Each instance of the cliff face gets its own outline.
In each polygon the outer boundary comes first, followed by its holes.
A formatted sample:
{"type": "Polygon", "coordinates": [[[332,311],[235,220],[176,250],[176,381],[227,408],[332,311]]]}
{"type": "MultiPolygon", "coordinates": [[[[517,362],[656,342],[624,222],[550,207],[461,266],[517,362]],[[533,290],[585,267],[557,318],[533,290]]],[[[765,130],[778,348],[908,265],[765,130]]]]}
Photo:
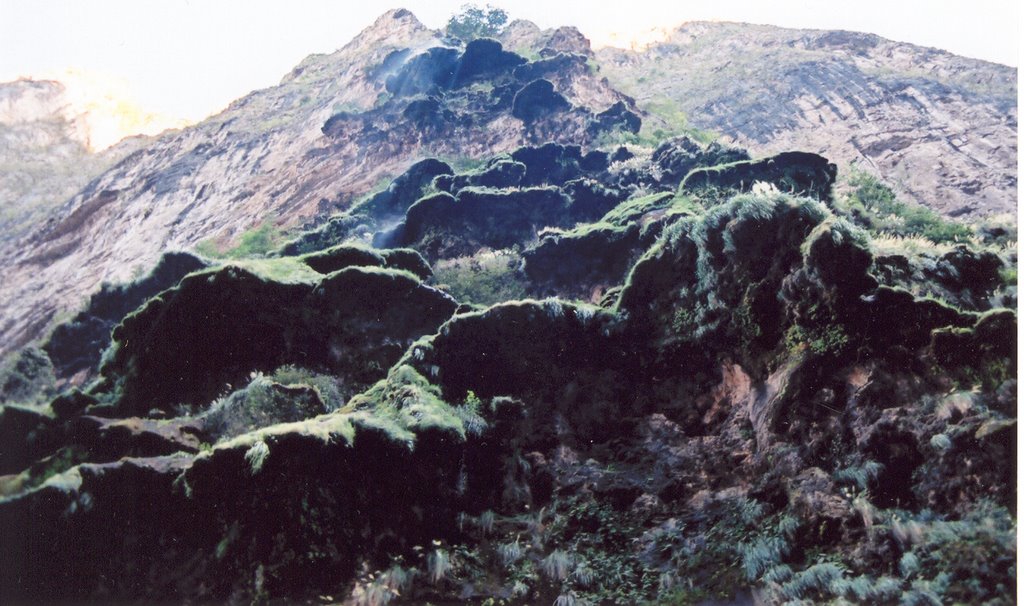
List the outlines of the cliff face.
{"type": "Polygon", "coordinates": [[[1012,604],[1016,571],[1016,227],[991,221],[970,227],[900,203],[882,183],[858,174],[851,195],[836,195],[837,165],[819,154],[795,149],[760,158],[736,146],[657,134],[626,98],[597,78],[586,41],[574,30],[511,25],[502,39],[446,43],[402,11],[392,11],[336,55],[308,59],[274,89],[255,93],[198,127],[167,135],[92,182],[50,224],[6,251],[16,282],[4,282],[5,335],[29,335],[32,323],[103,276],[138,264],[151,272],[129,284],[106,285],[38,346],[23,347],[0,368],[0,602],[452,604],[965,603],[1012,604]],[[149,255],[270,220],[285,226],[328,214],[274,245],[263,230],[247,231],[230,254],[171,253],[146,266],[149,255]]]}
{"type": "Polygon", "coordinates": [[[919,202],[949,216],[980,216],[1016,210],[1017,69],[859,33],[786,29],[746,24],[697,22],[679,27],[668,39],[639,52],[605,48],[597,53],[603,72],[616,87],[636,97],[640,106],[658,113],[668,104],[682,109],[690,125],[718,133],[758,155],[798,148],[819,153],[843,167],[853,162],[888,182],[903,199],[919,202]]]}
{"type": "Polygon", "coordinates": [[[56,81],[19,80],[0,84],[0,210],[0,246],[7,247],[40,226],[60,205],[79,191],[93,178],[112,166],[142,143],[141,138],[129,140],[99,153],[89,151],[89,136],[85,115],[76,113],[69,103],[64,86],[56,81]]]}
{"type": "Polygon", "coordinates": [[[47,348],[58,374],[88,366],[89,386],[30,401],[47,368],[46,353],[28,348],[0,383],[0,563],[0,599],[15,603],[83,601],[146,602],[411,604],[440,603],[573,604],[713,603],[706,600],[880,603],[1013,602],[1016,314],[992,305],[1013,253],[972,242],[936,259],[909,246],[898,251],[827,206],[836,167],[815,154],[792,152],[753,161],[742,150],[676,138],[643,157],[548,143],[497,155],[475,170],[457,170],[435,158],[419,162],[384,189],[267,256],[203,264],[189,257],[167,256],[150,277],[127,288],[105,290],[47,348]],[[117,320],[103,359],[72,350],[117,320]],[[590,296],[598,305],[528,295],[590,296]],[[920,298],[892,282],[937,289],[920,298]]]}
{"type": "Polygon", "coordinates": [[[103,281],[120,282],[153,265],[165,249],[188,249],[207,239],[231,240],[249,228],[267,221],[284,228],[301,224],[324,212],[346,207],[357,197],[426,154],[461,160],[509,150],[533,139],[586,142],[607,125],[593,124],[596,115],[625,99],[590,73],[585,57],[567,54],[534,63],[485,43],[466,51],[450,47],[406,10],[389,11],[337,53],[308,58],[273,88],[252,93],[203,123],[163,136],[98,177],[54,213],[46,224],[19,241],[0,246],[0,262],[7,272],[0,293],[0,354],[36,338],[57,312],[75,309],[103,281]]]}

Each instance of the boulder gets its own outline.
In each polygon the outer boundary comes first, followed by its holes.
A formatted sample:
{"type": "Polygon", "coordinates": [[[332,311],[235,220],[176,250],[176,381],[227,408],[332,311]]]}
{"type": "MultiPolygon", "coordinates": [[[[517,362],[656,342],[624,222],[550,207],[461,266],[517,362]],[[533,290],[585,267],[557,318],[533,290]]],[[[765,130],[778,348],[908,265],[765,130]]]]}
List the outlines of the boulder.
{"type": "Polygon", "coordinates": [[[572,105],[566,98],[555,90],[553,84],[547,79],[537,79],[522,87],[515,95],[512,107],[512,115],[528,124],[535,122],[543,118],[571,109],[572,105]]]}
{"type": "Polygon", "coordinates": [[[460,88],[481,80],[490,80],[507,74],[526,62],[526,59],[515,53],[503,50],[502,45],[496,40],[485,38],[471,40],[466,46],[464,51],[457,64],[452,88],[460,88]]]}
{"type": "Polygon", "coordinates": [[[638,133],[641,127],[641,117],[628,109],[623,101],[618,101],[607,109],[595,115],[594,119],[589,128],[592,134],[596,136],[604,132],[610,132],[616,130],[632,133],[638,133]]]}
{"type": "Polygon", "coordinates": [[[526,165],[526,174],[523,181],[523,186],[552,185],[561,185],[571,180],[585,176],[580,166],[583,159],[581,148],[576,145],[562,145],[554,143],[547,143],[540,146],[530,146],[519,148],[511,153],[511,159],[526,165]]]}

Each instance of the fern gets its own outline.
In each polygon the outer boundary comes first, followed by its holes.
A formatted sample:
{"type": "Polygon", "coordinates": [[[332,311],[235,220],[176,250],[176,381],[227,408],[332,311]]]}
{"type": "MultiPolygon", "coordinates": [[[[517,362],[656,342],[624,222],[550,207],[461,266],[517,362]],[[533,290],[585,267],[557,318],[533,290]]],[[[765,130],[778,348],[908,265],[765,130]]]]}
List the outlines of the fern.
{"type": "Polygon", "coordinates": [[[566,552],[559,550],[555,550],[541,561],[541,570],[551,579],[557,581],[564,580],[568,575],[573,562],[571,556],[566,552]]]}
{"type": "Polygon", "coordinates": [[[427,562],[428,575],[432,583],[436,584],[446,577],[453,567],[450,556],[447,551],[441,548],[437,548],[428,555],[427,562]]]}
{"type": "Polygon", "coordinates": [[[779,563],[787,548],[786,542],[781,537],[769,537],[758,539],[752,543],[742,544],[738,547],[742,562],[742,567],[748,580],[754,581],[765,571],[775,564],[779,563]]]}
{"type": "Polygon", "coordinates": [[[249,448],[245,454],[245,460],[249,463],[251,474],[255,475],[261,471],[267,457],[269,456],[270,450],[267,444],[262,440],[255,443],[249,448]]]}
{"type": "Polygon", "coordinates": [[[517,536],[515,541],[511,543],[503,544],[498,547],[498,552],[505,566],[510,566],[519,560],[523,555],[524,551],[517,536]]]}

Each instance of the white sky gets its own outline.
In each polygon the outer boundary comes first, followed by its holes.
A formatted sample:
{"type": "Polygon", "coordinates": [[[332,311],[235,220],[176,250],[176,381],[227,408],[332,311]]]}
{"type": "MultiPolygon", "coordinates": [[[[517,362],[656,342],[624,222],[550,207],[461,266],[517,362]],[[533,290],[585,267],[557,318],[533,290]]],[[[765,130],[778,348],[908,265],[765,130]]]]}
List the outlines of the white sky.
{"type": "MultiPolygon", "coordinates": [[[[251,90],[273,85],[306,55],[337,50],[388,8],[403,6],[413,11],[428,27],[441,27],[465,0],[412,0],[390,3],[308,0],[273,2],[251,0],[0,0],[0,82],[23,77],[68,77],[80,86],[103,90],[102,98],[128,98],[140,111],[194,121],[219,110],[251,90]]],[[[598,44],[617,33],[624,39],[691,20],[729,20],[785,26],[867,31],[893,39],[942,48],[960,54],[1017,66],[1020,13],[1017,0],[708,0],[584,2],[580,0],[492,0],[491,4],[505,8],[512,18],[526,18],[543,27],[575,25],[598,44]]]]}

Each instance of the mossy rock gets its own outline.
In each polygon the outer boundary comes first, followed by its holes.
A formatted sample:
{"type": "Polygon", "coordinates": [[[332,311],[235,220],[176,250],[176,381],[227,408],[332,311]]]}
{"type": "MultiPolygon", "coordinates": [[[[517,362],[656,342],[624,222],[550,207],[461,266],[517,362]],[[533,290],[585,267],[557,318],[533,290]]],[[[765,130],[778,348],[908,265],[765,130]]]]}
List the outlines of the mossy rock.
{"type": "Polygon", "coordinates": [[[0,406],[0,475],[18,473],[29,465],[33,461],[54,451],[59,445],[62,438],[58,422],[43,408],[9,404],[0,406]]]}
{"type": "Polygon", "coordinates": [[[95,372],[99,364],[102,353],[110,343],[111,331],[124,317],[144,303],[148,299],[178,283],[185,275],[208,267],[207,262],[192,254],[183,252],[165,253],[149,274],[131,283],[116,285],[104,284],[99,291],[92,295],[85,309],[68,321],[57,327],[43,346],[53,363],[57,378],[68,379],[82,371],[95,372]]]}
{"type": "Polygon", "coordinates": [[[588,129],[593,136],[617,130],[634,134],[639,132],[642,124],[640,116],[628,109],[623,101],[618,101],[607,109],[595,115],[588,129]]]}
{"type": "Polygon", "coordinates": [[[461,54],[457,49],[434,47],[405,61],[401,68],[386,79],[385,87],[388,92],[398,97],[407,97],[422,94],[434,94],[451,88],[454,82],[459,60],[461,54]]]}
{"type": "Polygon", "coordinates": [[[607,187],[598,181],[588,177],[583,177],[567,181],[561,189],[569,196],[571,203],[569,211],[573,222],[582,224],[598,220],[620,204],[628,194],[624,191],[607,187]]]}
{"type": "Polygon", "coordinates": [[[750,191],[757,182],[773,184],[782,192],[810,197],[826,202],[830,201],[837,170],[835,165],[819,155],[805,152],[786,152],[759,160],[747,160],[692,170],[683,180],[680,186],[685,191],[698,191],[702,189],[727,189],[743,192],[750,191]]]}
{"type": "Polygon", "coordinates": [[[379,240],[380,244],[412,247],[431,259],[458,257],[471,255],[482,247],[502,249],[521,244],[534,238],[537,232],[545,226],[564,225],[569,219],[569,200],[557,188],[534,188],[518,190],[499,190],[468,188],[459,191],[457,196],[441,193],[423,198],[410,208],[405,221],[394,233],[379,240]]]}
{"type": "Polygon", "coordinates": [[[750,160],[749,155],[744,150],[726,147],[715,141],[705,146],[689,137],[680,136],[661,143],[654,151],[652,158],[661,172],[659,183],[677,185],[692,171],[697,168],[723,165],[750,160]]]}
{"type": "Polygon", "coordinates": [[[594,299],[600,292],[622,284],[627,273],[639,256],[654,244],[664,226],[693,211],[686,203],[667,192],[621,201],[621,192],[608,189],[593,181],[580,179],[568,183],[565,188],[573,197],[572,216],[581,220],[592,220],[600,214],[600,221],[578,226],[568,231],[552,230],[541,233],[539,242],[524,252],[524,270],[538,293],[594,299]]]}
{"type": "Polygon", "coordinates": [[[543,294],[557,294],[588,297],[597,288],[613,286],[622,283],[626,275],[639,253],[641,242],[639,225],[620,227],[604,224],[597,224],[562,233],[555,232],[543,234],[539,242],[524,252],[524,273],[543,294]]]}
{"type": "Polygon", "coordinates": [[[362,247],[341,245],[322,251],[303,256],[301,260],[319,274],[328,274],[344,268],[353,266],[384,267],[387,263],[384,256],[375,251],[362,247]]]}
{"type": "Polygon", "coordinates": [[[456,49],[435,47],[410,58],[393,74],[386,79],[385,86],[387,91],[398,97],[408,97],[421,94],[432,95],[461,88],[479,81],[509,79],[516,67],[526,63],[526,59],[514,53],[505,51],[497,40],[484,38],[470,41],[461,53],[456,49]]]}
{"type": "Polygon", "coordinates": [[[946,327],[963,327],[972,325],[976,315],[963,313],[941,302],[929,299],[920,299],[903,289],[882,286],[866,297],[863,303],[865,314],[859,324],[861,337],[878,347],[896,346],[913,350],[928,345],[935,329],[946,327]]]}
{"type": "Polygon", "coordinates": [[[513,72],[517,68],[528,61],[516,53],[505,51],[497,40],[486,38],[471,40],[467,45],[456,67],[452,88],[461,88],[475,82],[494,79],[513,72]]]}
{"type": "Polygon", "coordinates": [[[512,159],[525,165],[527,169],[523,182],[523,186],[535,186],[548,184],[555,185],[561,185],[571,180],[584,176],[581,164],[584,157],[580,147],[575,145],[562,145],[554,143],[547,143],[536,147],[523,147],[513,151],[510,155],[512,159]]]}
{"type": "Polygon", "coordinates": [[[1009,378],[1015,377],[1017,364],[1016,340],[1017,330],[1017,317],[1013,310],[997,309],[978,316],[973,326],[962,327],[951,326],[936,330],[932,334],[931,349],[939,363],[958,375],[972,381],[980,382],[991,388],[1009,378]]]}
{"type": "Polygon", "coordinates": [[[559,53],[553,56],[530,62],[516,67],[513,73],[514,77],[521,82],[526,83],[543,78],[565,76],[582,73],[587,69],[587,57],[581,54],[569,53],[559,53]]]}
{"type": "Polygon", "coordinates": [[[43,404],[55,395],[56,387],[56,378],[53,365],[46,352],[36,346],[27,346],[10,357],[4,368],[0,369],[0,404],[14,403],[31,404],[43,404]]]}
{"type": "Polygon", "coordinates": [[[627,314],[632,328],[655,338],[657,346],[684,356],[712,359],[716,352],[737,352],[743,367],[754,374],[766,372],[788,329],[798,324],[808,333],[839,330],[859,297],[875,285],[866,272],[871,260],[863,242],[845,226],[833,222],[826,207],[814,201],[781,196],[739,196],[703,215],[678,220],[665,230],[661,240],[634,266],[616,308],[627,314]]]}
{"type": "Polygon", "coordinates": [[[443,131],[458,118],[455,113],[445,107],[439,98],[431,97],[424,99],[416,99],[410,102],[402,111],[402,117],[419,131],[434,132],[443,131]]]}
{"type": "Polygon", "coordinates": [[[200,428],[202,433],[211,443],[235,437],[261,428],[283,423],[294,423],[328,413],[327,405],[316,390],[306,385],[283,385],[260,376],[247,386],[218,401],[195,419],[194,423],[200,428]]]}
{"type": "Polygon", "coordinates": [[[180,595],[174,588],[176,573],[160,573],[156,562],[195,562],[203,543],[219,535],[208,519],[196,515],[182,491],[174,489],[175,481],[192,459],[188,454],[146,459],[125,459],[112,463],[79,465],[52,477],[37,488],[13,498],[0,500],[0,553],[0,600],[16,603],[94,601],[99,593],[132,601],[158,601],[171,594],[180,595]]]}
{"type": "Polygon", "coordinates": [[[442,175],[434,180],[434,185],[437,189],[454,194],[463,188],[470,187],[508,188],[520,186],[526,173],[526,166],[520,162],[514,161],[504,157],[499,157],[489,161],[479,170],[457,175],[442,175]]]}
{"type": "Polygon", "coordinates": [[[265,279],[243,269],[232,266],[189,276],[176,288],[162,294],[125,319],[114,332],[115,348],[102,372],[123,413],[141,414],[155,407],[167,410],[179,404],[204,405],[255,370],[269,371],[289,363],[350,377],[355,385],[376,381],[397,358],[411,340],[434,331],[454,310],[457,304],[445,295],[420,283],[411,273],[353,266],[330,274],[315,283],[286,284],[265,279]]]}
{"type": "Polygon", "coordinates": [[[549,80],[539,79],[531,82],[519,90],[514,97],[512,107],[512,115],[528,124],[535,122],[546,117],[566,111],[572,108],[572,104],[562,95],[555,90],[553,85],[549,80]]]}
{"type": "Polygon", "coordinates": [[[403,270],[413,274],[423,280],[430,278],[433,273],[431,267],[423,257],[416,251],[412,249],[402,248],[397,249],[387,249],[379,251],[385,260],[387,267],[398,270],[403,270]]]}
{"type": "Polygon", "coordinates": [[[321,226],[301,235],[282,247],[280,254],[287,256],[322,250],[360,236],[364,232],[370,234],[378,230],[381,223],[394,220],[404,215],[407,210],[439,176],[454,174],[448,163],[429,158],[416,163],[392,181],[387,188],[368,197],[343,214],[334,216],[321,226]]]}
{"type": "Polygon", "coordinates": [[[542,301],[529,300],[495,305],[483,311],[455,316],[440,329],[437,335],[421,341],[412,347],[403,362],[413,366],[440,388],[440,394],[447,401],[462,401],[471,392],[485,401],[495,397],[510,397],[528,403],[525,421],[520,430],[529,442],[539,444],[554,438],[556,415],[565,418],[574,433],[584,439],[607,440],[623,429],[616,421],[625,411],[622,404],[631,400],[630,387],[641,373],[636,365],[638,358],[630,343],[621,338],[613,315],[595,307],[569,304],[550,299],[542,301]]]}

